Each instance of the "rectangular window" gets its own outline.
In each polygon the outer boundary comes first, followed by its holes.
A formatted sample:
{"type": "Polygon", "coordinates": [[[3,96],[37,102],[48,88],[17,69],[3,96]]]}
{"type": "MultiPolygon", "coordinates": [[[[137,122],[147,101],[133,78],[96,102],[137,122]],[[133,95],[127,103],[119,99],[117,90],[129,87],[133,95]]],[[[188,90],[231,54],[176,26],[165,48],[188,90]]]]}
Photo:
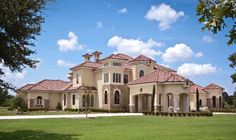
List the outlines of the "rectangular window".
{"type": "Polygon", "coordinates": [[[104,66],[109,66],[109,63],[104,63],[104,66]]]}
{"type": "Polygon", "coordinates": [[[66,94],[64,94],[64,107],[66,104],[66,94]]]}
{"type": "Polygon", "coordinates": [[[121,83],[121,74],[119,73],[113,73],[113,83],[121,83]]]}
{"type": "Polygon", "coordinates": [[[104,83],[108,83],[109,81],[109,73],[105,73],[104,76],[104,83]]]}
{"type": "Polygon", "coordinates": [[[117,62],[113,62],[113,66],[121,66],[121,63],[117,62]]]}
{"type": "Polygon", "coordinates": [[[124,74],[124,84],[127,84],[128,82],[128,74],[124,74]]]}
{"type": "Polygon", "coordinates": [[[80,76],[79,74],[76,74],[76,82],[78,85],[80,76]]]}
{"type": "Polygon", "coordinates": [[[75,95],[72,95],[72,105],[75,105],[75,95]]]}

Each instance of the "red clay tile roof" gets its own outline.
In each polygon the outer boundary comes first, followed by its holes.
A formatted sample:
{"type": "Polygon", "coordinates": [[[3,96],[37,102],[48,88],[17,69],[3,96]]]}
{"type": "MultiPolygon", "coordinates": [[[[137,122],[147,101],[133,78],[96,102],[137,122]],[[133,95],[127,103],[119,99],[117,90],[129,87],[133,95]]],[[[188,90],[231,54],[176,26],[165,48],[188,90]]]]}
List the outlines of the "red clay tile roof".
{"type": "Polygon", "coordinates": [[[20,90],[27,90],[31,88],[31,87],[35,85],[33,84],[28,84],[20,88],[20,90]]]}
{"type": "Polygon", "coordinates": [[[71,86],[72,84],[71,82],[67,82],[60,80],[50,80],[44,79],[46,80],[43,80],[35,84],[31,84],[29,88],[29,86],[30,85],[23,86],[23,87],[18,90],[20,91],[61,91],[65,90],[71,86]],[[28,88],[26,88],[27,86],[28,88]]]}
{"type": "Polygon", "coordinates": [[[94,56],[89,53],[85,53],[87,54],[82,55],[83,57],[90,56],[88,57],[94,56]]]}
{"type": "Polygon", "coordinates": [[[154,68],[159,69],[160,69],[170,72],[176,72],[176,71],[161,65],[157,64],[155,64],[154,68]]]}
{"type": "Polygon", "coordinates": [[[146,75],[136,80],[129,82],[128,85],[142,84],[147,83],[151,83],[156,82],[160,83],[171,82],[184,82],[186,79],[180,75],[178,75],[178,74],[165,71],[161,70],[162,69],[158,69],[153,72],[146,75]]]}
{"type": "Polygon", "coordinates": [[[220,86],[215,84],[216,83],[212,83],[203,88],[203,90],[215,89],[219,89],[224,90],[224,88],[220,86]]]}
{"type": "Polygon", "coordinates": [[[118,56],[125,59],[129,61],[133,60],[135,58],[132,58],[132,57],[125,54],[119,53],[116,55],[118,56]]]}
{"type": "Polygon", "coordinates": [[[99,61],[105,61],[103,60],[111,59],[122,60],[126,60],[126,59],[116,54],[113,54],[109,55],[109,56],[102,59],[99,61]]]}
{"type": "Polygon", "coordinates": [[[79,67],[83,67],[94,68],[98,68],[102,66],[102,64],[100,63],[88,61],[86,62],[85,62],[76,66],[71,68],[71,70],[72,70],[79,67]]]}
{"type": "Polygon", "coordinates": [[[206,93],[203,89],[203,87],[195,84],[193,84],[190,88],[190,93],[196,93],[196,90],[198,87],[199,93],[206,93]]]}
{"type": "Polygon", "coordinates": [[[97,51],[96,51],[91,54],[100,54],[98,55],[103,54],[101,52],[97,51]]]}
{"type": "MultiPolygon", "coordinates": [[[[67,91],[80,90],[85,90],[85,86],[74,87],[70,86],[67,90],[66,88],[67,91]]],[[[92,86],[88,87],[92,90],[97,90],[97,88],[95,87],[90,87],[92,86]]]]}
{"type": "Polygon", "coordinates": [[[138,56],[129,62],[142,61],[151,61],[155,62],[157,61],[153,60],[152,59],[147,57],[143,55],[140,55],[138,56]]]}

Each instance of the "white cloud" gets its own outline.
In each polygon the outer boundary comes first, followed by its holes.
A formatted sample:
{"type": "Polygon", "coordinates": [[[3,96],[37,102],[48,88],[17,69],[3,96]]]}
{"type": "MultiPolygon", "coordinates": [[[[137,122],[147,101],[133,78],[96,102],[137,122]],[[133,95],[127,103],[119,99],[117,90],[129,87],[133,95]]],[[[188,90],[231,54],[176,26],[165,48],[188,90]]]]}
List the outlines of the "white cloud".
{"type": "Polygon", "coordinates": [[[77,64],[75,64],[71,62],[65,61],[61,59],[60,59],[58,60],[57,61],[57,65],[61,67],[72,67],[76,65],[77,64]]]}
{"type": "Polygon", "coordinates": [[[210,36],[204,35],[202,39],[202,41],[206,43],[210,43],[214,41],[212,37],[210,36]]]}
{"type": "Polygon", "coordinates": [[[125,14],[129,12],[128,11],[127,8],[121,8],[123,9],[119,9],[117,12],[121,14],[125,14]]]}
{"type": "Polygon", "coordinates": [[[126,39],[119,36],[113,36],[113,37],[109,39],[108,44],[109,47],[112,47],[117,49],[116,53],[124,53],[134,57],[139,55],[142,54],[152,58],[157,55],[159,55],[162,53],[154,48],[162,46],[162,43],[157,42],[152,39],[150,39],[146,42],[143,41],[138,39],[126,39]]]}
{"type": "Polygon", "coordinates": [[[59,50],[62,51],[66,52],[65,51],[81,50],[85,47],[84,45],[80,45],[78,42],[78,37],[74,34],[76,33],[70,32],[68,34],[68,39],[61,39],[57,41],[57,45],[59,46],[59,50]]]}
{"type": "Polygon", "coordinates": [[[202,52],[198,52],[195,54],[195,58],[196,56],[198,58],[203,56],[203,53],[202,52]]]}
{"type": "Polygon", "coordinates": [[[159,22],[158,26],[160,29],[161,30],[165,30],[169,28],[171,24],[177,21],[177,19],[183,16],[184,16],[184,12],[182,11],[178,12],[174,9],[173,9],[168,5],[164,3],[161,4],[156,6],[155,5],[151,6],[151,10],[150,8],[149,10],[145,16],[146,19],[150,20],[154,20],[158,22],[159,22]]]}
{"type": "Polygon", "coordinates": [[[179,67],[178,68],[177,73],[184,76],[189,77],[204,75],[216,72],[217,70],[216,66],[214,66],[211,64],[201,64],[189,63],[185,63],[183,64],[179,67]]]}
{"type": "Polygon", "coordinates": [[[101,22],[97,22],[97,26],[96,26],[98,29],[103,27],[103,23],[101,22]]]}
{"type": "Polygon", "coordinates": [[[170,63],[175,62],[181,60],[186,60],[192,57],[194,53],[193,53],[192,49],[185,44],[181,43],[182,44],[176,44],[175,46],[167,48],[165,52],[162,56],[163,61],[167,63],[170,63]]]}
{"type": "Polygon", "coordinates": [[[13,82],[19,81],[22,80],[25,76],[27,72],[28,71],[23,70],[22,72],[11,72],[11,71],[8,67],[4,67],[1,63],[0,65],[0,69],[2,69],[2,70],[5,74],[1,76],[2,79],[6,81],[14,84],[13,82]]]}

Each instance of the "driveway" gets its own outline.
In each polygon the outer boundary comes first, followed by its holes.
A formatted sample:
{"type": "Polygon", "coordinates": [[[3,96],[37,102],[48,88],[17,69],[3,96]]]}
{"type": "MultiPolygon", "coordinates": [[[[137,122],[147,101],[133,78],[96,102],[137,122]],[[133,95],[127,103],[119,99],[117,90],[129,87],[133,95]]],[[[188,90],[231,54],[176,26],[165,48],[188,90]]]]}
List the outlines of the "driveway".
{"type": "MultiPolygon", "coordinates": [[[[56,118],[84,118],[87,116],[84,114],[78,114],[74,115],[75,114],[71,115],[27,115],[11,116],[0,116],[0,120],[4,120],[21,119],[39,119],[56,118]]],[[[89,119],[90,118],[100,117],[104,117],[121,116],[141,116],[144,114],[140,113],[99,113],[95,114],[88,114],[89,119]]]]}

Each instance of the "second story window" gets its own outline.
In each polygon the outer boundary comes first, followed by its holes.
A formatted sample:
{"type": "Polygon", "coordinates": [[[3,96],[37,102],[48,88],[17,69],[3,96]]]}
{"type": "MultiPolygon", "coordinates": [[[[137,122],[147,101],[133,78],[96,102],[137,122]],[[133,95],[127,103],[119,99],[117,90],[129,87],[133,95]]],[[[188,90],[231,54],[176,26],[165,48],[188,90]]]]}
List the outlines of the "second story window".
{"type": "Polygon", "coordinates": [[[113,83],[121,83],[121,74],[119,73],[113,73],[113,83]]]}
{"type": "Polygon", "coordinates": [[[121,66],[121,63],[117,62],[113,62],[113,66],[121,66]]]}
{"type": "Polygon", "coordinates": [[[104,63],[104,66],[109,66],[109,63],[104,63]]]}
{"type": "Polygon", "coordinates": [[[80,76],[79,74],[76,74],[76,82],[78,85],[80,76]]]}
{"type": "Polygon", "coordinates": [[[128,74],[124,74],[124,84],[127,84],[128,82],[128,74]]]}
{"type": "Polygon", "coordinates": [[[108,83],[109,81],[109,73],[105,73],[104,76],[104,83],[108,83]]]}
{"type": "Polygon", "coordinates": [[[144,76],[144,72],[145,71],[141,70],[139,72],[139,77],[140,77],[144,76]]]}

